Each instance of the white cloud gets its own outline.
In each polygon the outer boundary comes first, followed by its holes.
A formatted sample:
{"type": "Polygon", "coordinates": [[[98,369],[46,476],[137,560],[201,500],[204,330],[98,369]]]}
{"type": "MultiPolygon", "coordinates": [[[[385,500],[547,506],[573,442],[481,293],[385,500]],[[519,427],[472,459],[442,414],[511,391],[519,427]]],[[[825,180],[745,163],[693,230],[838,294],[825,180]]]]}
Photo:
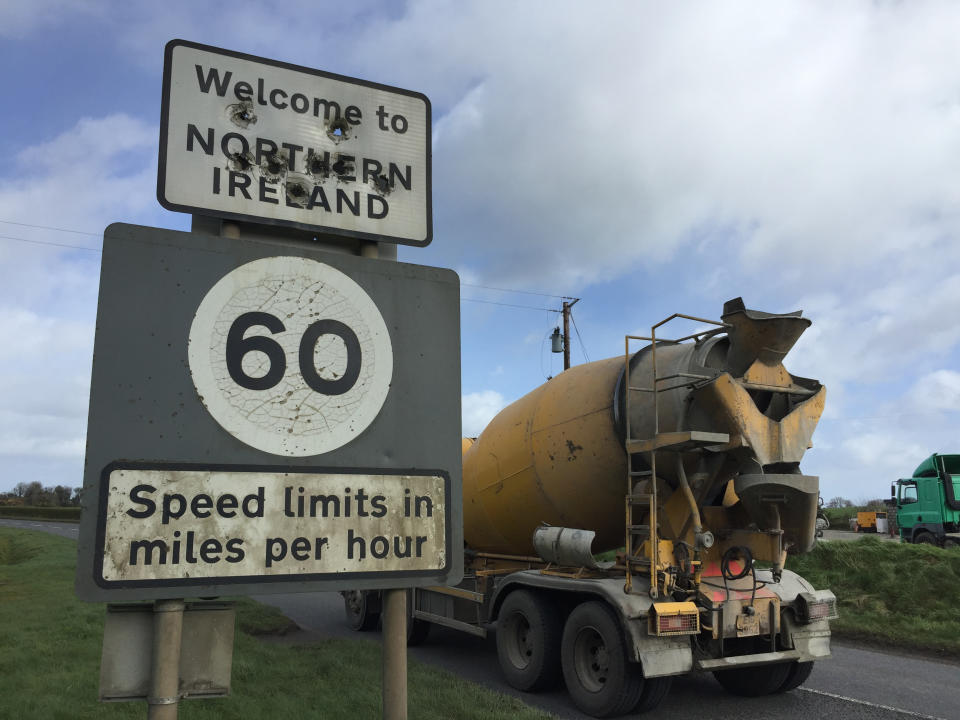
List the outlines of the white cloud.
{"type": "Polygon", "coordinates": [[[0,326],[7,338],[15,338],[15,342],[0,344],[0,360],[7,365],[22,362],[24,358],[47,359],[54,359],[58,356],[72,356],[76,353],[92,353],[93,336],[93,328],[91,324],[65,320],[50,316],[41,316],[29,310],[21,308],[6,309],[0,306],[0,326]]]}
{"type": "Polygon", "coordinates": [[[938,410],[956,412],[960,411],[960,373],[952,370],[942,369],[927,374],[918,380],[909,394],[910,401],[915,408],[928,412],[938,410]]]}
{"type": "Polygon", "coordinates": [[[0,455],[9,456],[71,459],[79,464],[71,469],[78,477],[84,449],[94,328],[92,318],[87,322],[66,319],[52,315],[45,316],[23,309],[0,309],[0,324],[6,336],[17,340],[0,345],[0,357],[6,370],[0,381],[0,455]]]}
{"type": "Polygon", "coordinates": [[[163,42],[181,36],[425,91],[435,108],[434,165],[438,234],[456,235],[444,264],[472,267],[485,278],[521,286],[541,286],[544,277],[569,290],[693,253],[716,265],[716,255],[727,256],[728,277],[765,275],[773,268],[807,290],[848,278],[848,264],[881,268],[908,250],[928,252],[949,248],[960,217],[960,180],[952,169],[960,141],[955,129],[960,109],[953,28],[960,19],[960,8],[950,4],[782,3],[772,6],[719,2],[697,7],[611,2],[598,9],[582,3],[420,2],[399,8],[355,2],[331,15],[309,2],[197,6],[183,1],[133,8],[119,15],[121,46],[157,67],[163,42]]]}
{"type": "Polygon", "coordinates": [[[748,274],[786,265],[809,285],[836,281],[850,263],[878,266],[907,250],[944,245],[944,233],[957,230],[958,182],[951,163],[959,144],[954,128],[960,109],[955,90],[960,74],[952,59],[955,45],[944,16],[956,12],[943,5],[880,6],[797,3],[750,11],[729,3],[651,10],[635,4],[606,4],[602,13],[581,4],[546,14],[536,5],[523,6],[504,24],[501,4],[459,6],[417,3],[406,18],[378,30],[377,52],[359,43],[372,71],[382,55],[415,45],[421,48],[405,73],[436,85],[441,111],[435,135],[435,170],[443,179],[441,214],[476,219],[465,234],[482,246],[485,272],[529,285],[534,270],[565,285],[586,283],[675,257],[695,233],[721,228],[734,236],[714,247],[738,259],[748,274]],[[821,279],[807,275],[816,266],[821,279]]]}
{"type": "MultiPolygon", "coordinates": [[[[960,152],[960,68],[955,37],[960,7],[952,3],[795,2],[682,4],[422,1],[386,6],[360,1],[330,11],[306,0],[255,4],[171,2],[97,15],[89,2],[80,10],[137,65],[148,68],[157,85],[162,45],[172,37],[182,37],[426,92],[433,102],[434,244],[412,260],[456,267],[466,284],[581,294],[597,320],[591,337],[619,337],[632,327],[645,335],[665,304],[684,313],[742,294],[750,307],[777,312],[802,308],[815,323],[786,360],[790,371],[820,379],[829,387],[826,412],[808,463],[848,496],[876,496],[876,485],[951,441],[944,418],[957,394],[960,289],[960,177],[954,167],[960,152]],[[624,277],[618,297],[609,282],[624,277]]],[[[157,130],[129,113],[81,121],[61,136],[26,149],[0,173],[0,218],[94,231],[116,219],[135,220],[152,214],[157,130]]],[[[0,241],[0,306],[15,314],[5,320],[57,334],[92,322],[98,258],[0,241]]],[[[478,353],[464,324],[464,371],[481,378],[500,362],[509,370],[493,390],[464,395],[464,431],[477,434],[505,400],[529,389],[509,386],[522,357],[536,368],[549,322],[531,311],[529,323],[499,324],[478,353]]],[[[59,1],[46,1],[0,10],[0,35],[18,36],[82,17],[59,1]]],[[[19,367],[28,386],[33,367],[47,367],[41,335],[28,335],[37,344],[19,367]]],[[[494,305],[464,304],[472,316],[494,318],[494,305]]],[[[22,237],[63,241],[64,236],[17,228],[22,237]]],[[[87,373],[90,352],[76,347],[73,364],[87,373]]],[[[490,291],[468,287],[465,296],[498,301],[490,291]]],[[[77,244],[97,245],[97,238],[77,237],[77,244]]]]}
{"type": "Polygon", "coordinates": [[[70,458],[76,460],[82,460],[85,448],[85,421],[78,424],[72,423],[70,428],[64,428],[62,418],[50,416],[0,412],[0,456],[29,456],[49,458],[70,458]]]}
{"type": "Polygon", "coordinates": [[[70,129],[50,141],[23,149],[17,156],[17,162],[21,169],[35,175],[45,172],[58,175],[74,166],[79,166],[83,172],[106,170],[124,152],[150,150],[157,142],[158,132],[156,127],[125,114],[115,114],[101,118],[82,118],[70,129]]]}
{"type": "MultiPolygon", "coordinates": [[[[844,441],[844,449],[858,462],[866,469],[888,467],[892,464],[902,463],[904,458],[914,458],[917,463],[926,455],[924,446],[910,443],[905,446],[902,434],[891,432],[882,431],[878,432],[862,432],[844,441]]],[[[877,488],[878,494],[882,485],[877,488]]]]}
{"type": "Polygon", "coordinates": [[[498,392],[491,390],[485,390],[466,394],[462,396],[462,431],[465,437],[475,437],[479,435],[489,422],[506,404],[504,397],[498,392]]]}
{"type": "MultiPolygon", "coordinates": [[[[34,242],[22,242],[6,238],[0,241],[0,325],[7,340],[0,347],[5,372],[0,381],[0,455],[15,463],[30,457],[74,478],[68,482],[78,483],[83,455],[98,284],[100,238],[96,235],[58,232],[8,223],[2,226],[3,234],[34,242]],[[41,244],[49,242],[91,248],[92,252],[41,244]]],[[[101,118],[83,118],[57,137],[23,148],[0,180],[0,220],[93,232],[118,219],[134,221],[153,212],[157,128],[126,114],[116,114],[101,118]]],[[[41,478],[47,485],[60,482],[54,478],[41,478]]]]}
{"type": "MultiPolygon", "coordinates": [[[[125,114],[116,114],[101,118],[82,118],[74,126],[54,139],[23,149],[16,158],[17,171],[0,180],[0,219],[96,232],[118,218],[136,218],[155,207],[156,151],[158,132],[155,126],[125,114]]],[[[88,246],[97,244],[82,236],[69,237],[57,236],[56,241],[88,246]]]]}

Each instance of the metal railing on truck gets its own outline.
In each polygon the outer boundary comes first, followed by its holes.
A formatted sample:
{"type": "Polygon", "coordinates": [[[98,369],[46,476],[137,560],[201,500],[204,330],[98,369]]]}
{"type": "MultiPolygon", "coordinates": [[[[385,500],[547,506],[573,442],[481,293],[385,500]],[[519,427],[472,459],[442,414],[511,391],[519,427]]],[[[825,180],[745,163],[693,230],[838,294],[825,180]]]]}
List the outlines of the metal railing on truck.
{"type": "Polygon", "coordinates": [[[664,391],[691,386],[714,377],[707,375],[682,372],[661,376],[657,372],[656,348],[658,343],[674,345],[693,340],[698,343],[707,337],[723,332],[729,326],[722,322],[676,313],[651,327],[650,337],[625,335],[624,406],[624,442],[627,464],[625,511],[625,555],[626,576],[624,592],[633,592],[633,569],[642,569],[650,573],[650,597],[659,597],[658,569],[660,562],[659,554],[658,501],[656,451],[680,452],[728,441],[728,437],[722,434],[697,431],[675,431],[661,433],[659,427],[659,394],[664,391]],[[633,392],[651,393],[653,398],[653,412],[654,434],[652,438],[633,438],[631,434],[630,398],[633,392]],[[651,387],[633,387],[630,381],[631,340],[650,342],[653,382],[651,387]],[[676,319],[683,319],[718,326],[676,339],[657,339],[655,330],[676,319]],[[633,470],[632,454],[650,452],[649,470],[633,470]],[[647,493],[635,493],[635,482],[642,477],[648,478],[647,493]],[[647,523],[638,523],[635,511],[646,509],[647,523]],[[669,387],[661,388],[660,383],[669,380],[680,380],[669,387]],[[644,540],[648,541],[648,555],[640,556],[644,540]]]}

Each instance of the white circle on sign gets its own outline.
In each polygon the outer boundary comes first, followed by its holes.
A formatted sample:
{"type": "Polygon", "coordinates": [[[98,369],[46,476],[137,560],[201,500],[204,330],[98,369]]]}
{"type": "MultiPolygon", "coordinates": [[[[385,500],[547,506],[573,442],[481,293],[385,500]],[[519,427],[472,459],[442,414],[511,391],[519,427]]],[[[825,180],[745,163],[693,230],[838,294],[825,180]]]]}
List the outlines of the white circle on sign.
{"type": "Polygon", "coordinates": [[[191,375],[200,399],[216,421],[234,437],[261,451],[284,456],[309,456],[325,453],[345,445],[365,430],[379,414],[388,393],[393,371],[392,347],[385,321],[373,301],[355,281],[331,266],[307,258],[286,256],[256,260],[230,271],[209,290],[197,310],[189,334],[188,358],[191,375]]]}

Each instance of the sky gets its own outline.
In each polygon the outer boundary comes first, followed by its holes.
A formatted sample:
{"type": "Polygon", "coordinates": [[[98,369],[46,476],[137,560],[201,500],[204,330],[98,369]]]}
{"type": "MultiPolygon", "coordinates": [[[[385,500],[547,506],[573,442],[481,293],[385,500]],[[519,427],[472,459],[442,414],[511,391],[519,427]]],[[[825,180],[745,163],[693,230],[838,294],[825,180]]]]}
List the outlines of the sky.
{"type": "Polygon", "coordinates": [[[155,199],[164,44],[179,38],[422,92],[432,101],[433,242],[426,248],[400,247],[400,261],[452,268],[461,276],[463,433],[476,436],[497,411],[563,369],[548,346],[563,296],[581,298],[574,309],[573,363],[622,354],[624,334],[648,334],[650,325],[675,312],[719,319],[724,301],[742,295],[748,307],[777,313],[801,309],[814,322],[785,360],[789,371],[827,385],[826,409],[801,468],[820,477],[822,496],[864,500],[887,495],[891,479],[907,476],[931,452],[960,452],[954,425],[960,398],[960,45],[960,6],[949,2],[567,2],[425,1],[132,3],[89,0],[0,2],[0,82],[4,95],[0,143],[0,354],[0,492],[22,481],[81,486],[103,228],[115,221],[189,230],[190,216],[164,210],[155,199]]]}

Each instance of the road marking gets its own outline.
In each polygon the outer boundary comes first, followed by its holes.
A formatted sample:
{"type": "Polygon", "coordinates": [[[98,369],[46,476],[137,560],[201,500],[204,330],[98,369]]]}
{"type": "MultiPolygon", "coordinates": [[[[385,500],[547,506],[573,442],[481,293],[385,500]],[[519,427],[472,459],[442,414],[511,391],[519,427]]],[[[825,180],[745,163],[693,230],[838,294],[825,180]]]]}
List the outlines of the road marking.
{"type": "Polygon", "coordinates": [[[894,712],[923,720],[947,720],[938,716],[933,716],[871,702],[828,692],[805,687],[801,687],[800,690],[840,700],[846,701],[865,706],[894,712]]]}

